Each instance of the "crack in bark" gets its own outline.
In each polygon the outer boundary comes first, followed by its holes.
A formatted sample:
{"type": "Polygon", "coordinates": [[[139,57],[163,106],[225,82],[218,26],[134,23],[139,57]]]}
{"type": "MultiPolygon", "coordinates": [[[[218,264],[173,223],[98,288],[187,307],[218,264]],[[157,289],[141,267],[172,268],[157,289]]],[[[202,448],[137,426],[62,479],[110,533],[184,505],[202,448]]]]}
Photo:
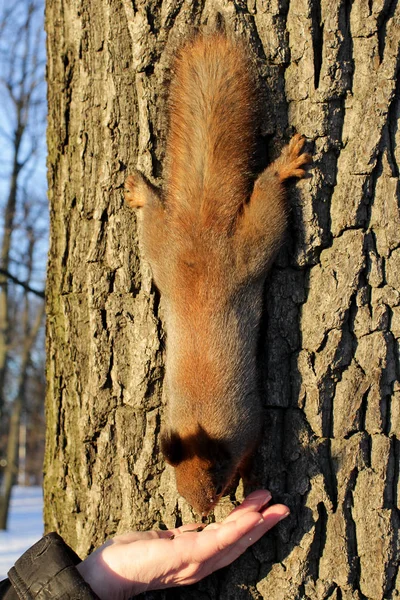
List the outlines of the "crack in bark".
{"type": "Polygon", "coordinates": [[[356,524],[353,518],[351,507],[353,504],[353,493],[356,485],[359,469],[355,467],[350,474],[346,492],[344,497],[343,508],[343,515],[345,520],[346,534],[346,542],[349,566],[350,574],[350,582],[355,589],[360,590],[361,567],[358,553],[357,542],[357,533],[356,524]]]}
{"type": "Polygon", "coordinates": [[[353,39],[351,33],[350,18],[354,0],[341,0],[339,11],[339,27],[344,41],[339,52],[338,57],[341,64],[346,64],[348,61],[349,67],[348,71],[349,77],[349,85],[348,89],[351,93],[353,89],[353,78],[355,66],[354,67],[353,46],[353,39]]]}
{"type": "Polygon", "coordinates": [[[67,52],[62,56],[62,60],[64,68],[64,95],[65,99],[64,116],[64,126],[65,130],[64,137],[61,143],[61,147],[63,155],[65,149],[69,143],[69,135],[70,113],[70,108],[72,100],[72,84],[73,78],[74,62],[70,60],[67,52]]]}
{"type": "Polygon", "coordinates": [[[394,568],[392,576],[390,580],[387,585],[386,591],[384,595],[384,599],[387,600],[391,600],[397,596],[393,596],[393,592],[398,592],[398,588],[395,588],[400,568],[400,562],[398,561],[394,566],[394,568]]]}
{"type": "MultiPolygon", "coordinates": [[[[399,178],[400,175],[399,170],[399,166],[396,160],[396,134],[398,127],[398,122],[400,115],[400,78],[396,69],[397,80],[393,98],[389,106],[387,122],[387,142],[386,146],[388,151],[388,161],[392,171],[392,176],[399,178]]],[[[399,192],[397,196],[400,196],[399,192]]]]}
{"type": "Polygon", "coordinates": [[[368,398],[371,388],[372,387],[368,387],[368,388],[364,394],[363,394],[361,403],[359,411],[359,427],[360,431],[362,431],[366,432],[366,415],[368,403],[368,398]]]}
{"type": "Polygon", "coordinates": [[[335,330],[341,331],[342,335],[334,356],[342,357],[338,361],[335,368],[329,365],[324,376],[321,380],[321,384],[320,393],[324,395],[322,399],[322,407],[323,415],[322,419],[323,435],[329,438],[333,438],[334,399],[335,397],[337,384],[341,381],[344,371],[349,367],[355,355],[356,347],[354,343],[357,339],[352,329],[351,322],[352,308],[354,312],[355,303],[358,289],[356,288],[350,298],[349,307],[344,316],[341,327],[336,327],[328,329],[317,351],[318,353],[322,353],[328,341],[330,333],[335,330]],[[349,348],[349,339],[348,335],[350,335],[353,342],[351,350],[349,348]]]}
{"type": "MultiPolygon", "coordinates": [[[[112,374],[111,374],[113,366],[114,358],[114,354],[112,349],[112,345],[110,345],[110,349],[109,362],[108,368],[105,381],[103,385],[102,384],[102,389],[108,389],[112,390],[113,386],[112,374]]],[[[101,311],[102,313],[106,311],[101,311]]]]}
{"type": "Polygon", "coordinates": [[[383,7],[377,19],[378,45],[378,51],[381,64],[383,60],[386,42],[386,33],[387,25],[390,19],[394,16],[395,10],[397,6],[397,0],[385,0],[383,7]]]}
{"type": "Polygon", "coordinates": [[[310,561],[308,565],[308,574],[312,577],[315,583],[319,578],[319,566],[326,542],[326,530],[328,519],[328,514],[323,502],[317,504],[318,518],[315,524],[314,533],[314,539],[310,547],[309,555],[310,557],[310,561]]]}
{"type": "Polygon", "coordinates": [[[398,549],[399,541],[399,537],[400,521],[397,508],[393,506],[391,522],[392,528],[391,549],[391,555],[387,562],[384,575],[385,577],[384,599],[390,597],[391,592],[394,591],[400,564],[399,547],[398,549]]]}
{"type": "Polygon", "coordinates": [[[376,188],[379,177],[382,175],[383,169],[382,161],[383,155],[382,142],[383,130],[381,130],[380,145],[379,143],[380,148],[377,153],[375,165],[370,175],[366,177],[365,181],[363,184],[363,196],[359,206],[356,212],[356,223],[364,229],[367,230],[370,226],[373,203],[376,195],[376,188]]]}
{"type": "Polygon", "coordinates": [[[321,0],[311,0],[311,30],[314,61],[314,89],[317,90],[319,86],[320,75],[322,64],[323,38],[324,26],[321,17],[321,0]]]}
{"type": "Polygon", "coordinates": [[[337,509],[338,505],[338,484],[337,479],[333,465],[331,449],[331,439],[328,439],[328,445],[326,458],[326,462],[327,468],[324,472],[328,495],[330,500],[332,504],[332,512],[335,513],[337,509]]]}

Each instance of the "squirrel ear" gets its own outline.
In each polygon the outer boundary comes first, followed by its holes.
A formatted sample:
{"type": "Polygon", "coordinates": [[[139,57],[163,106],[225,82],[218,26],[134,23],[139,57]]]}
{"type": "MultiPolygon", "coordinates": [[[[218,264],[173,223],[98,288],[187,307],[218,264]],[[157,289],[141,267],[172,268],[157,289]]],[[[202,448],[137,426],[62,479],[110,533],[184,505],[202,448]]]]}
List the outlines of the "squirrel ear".
{"type": "Polygon", "coordinates": [[[184,451],[181,437],[175,432],[170,430],[171,431],[162,431],[160,440],[161,444],[161,449],[167,463],[175,467],[183,460],[184,456],[184,451]]]}
{"type": "Polygon", "coordinates": [[[206,456],[210,456],[214,460],[218,461],[229,460],[232,458],[231,453],[228,446],[224,441],[211,438],[201,425],[198,425],[197,439],[198,451],[199,455],[206,456]]]}

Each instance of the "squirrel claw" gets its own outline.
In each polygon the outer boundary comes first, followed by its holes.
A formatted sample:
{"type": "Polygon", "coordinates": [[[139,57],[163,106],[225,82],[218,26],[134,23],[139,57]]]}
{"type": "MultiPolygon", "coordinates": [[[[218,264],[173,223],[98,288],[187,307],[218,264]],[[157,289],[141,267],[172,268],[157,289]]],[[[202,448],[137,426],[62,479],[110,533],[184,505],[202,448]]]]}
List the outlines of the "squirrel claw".
{"type": "Polygon", "coordinates": [[[311,162],[312,158],[308,153],[301,153],[305,142],[305,138],[299,134],[295,134],[290,141],[290,142],[283,150],[281,155],[276,162],[277,172],[279,179],[281,182],[293,177],[300,178],[304,177],[306,172],[304,168],[301,167],[311,162]]]}

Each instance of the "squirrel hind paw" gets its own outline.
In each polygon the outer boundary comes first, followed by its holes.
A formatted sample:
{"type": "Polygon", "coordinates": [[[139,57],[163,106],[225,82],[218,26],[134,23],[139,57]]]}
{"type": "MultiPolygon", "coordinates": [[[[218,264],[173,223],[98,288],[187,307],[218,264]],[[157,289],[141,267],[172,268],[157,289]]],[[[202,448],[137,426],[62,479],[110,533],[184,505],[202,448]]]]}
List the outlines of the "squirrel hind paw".
{"type": "Polygon", "coordinates": [[[277,173],[281,182],[291,178],[301,178],[305,176],[306,172],[304,166],[312,162],[312,158],[310,154],[301,152],[305,143],[305,138],[299,134],[295,134],[290,141],[290,143],[284,148],[280,157],[277,161],[277,173]]]}
{"type": "Polygon", "coordinates": [[[139,208],[144,206],[145,202],[144,194],[141,193],[142,179],[138,174],[133,175],[129,175],[125,182],[125,201],[127,205],[131,208],[139,208]]]}

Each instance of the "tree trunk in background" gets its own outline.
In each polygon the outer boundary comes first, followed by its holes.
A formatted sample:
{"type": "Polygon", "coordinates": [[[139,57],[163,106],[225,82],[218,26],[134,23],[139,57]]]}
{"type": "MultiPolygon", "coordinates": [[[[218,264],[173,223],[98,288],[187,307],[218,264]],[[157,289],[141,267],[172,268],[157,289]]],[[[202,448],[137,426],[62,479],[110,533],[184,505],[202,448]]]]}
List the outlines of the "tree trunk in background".
{"type": "Polygon", "coordinates": [[[28,371],[31,361],[32,350],[42,324],[44,316],[44,302],[38,307],[35,320],[32,326],[29,322],[29,300],[26,292],[25,301],[25,309],[22,317],[24,324],[24,338],[18,377],[16,384],[17,391],[16,396],[12,403],[9,428],[8,433],[6,457],[7,463],[3,471],[3,477],[0,489],[0,530],[7,529],[7,523],[12,487],[17,481],[19,465],[19,447],[21,420],[26,407],[27,393],[26,389],[28,377],[28,371]]]}
{"type": "MultiPolygon", "coordinates": [[[[24,310],[19,314],[22,322],[22,334],[23,338],[21,352],[19,359],[18,377],[16,383],[16,395],[11,406],[6,455],[6,466],[3,471],[3,476],[0,488],[0,530],[6,529],[12,488],[17,479],[19,464],[19,448],[21,420],[27,405],[27,385],[31,363],[32,351],[42,325],[45,311],[45,305],[42,301],[37,308],[35,318],[32,323],[31,299],[26,287],[23,302],[24,310]]],[[[36,239],[32,229],[28,228],[27,235],[29,242],[26,254],[27,279],[26,283],[28,288],[32,277],[34,253],[36,239]]],[[[14,319],[14,327],[17,328],[17,324],[14,319]]]]}
{"type": "MultiPolygon", "coordinates": [[[[8,196],[4,211],[4,226],[0,254],[0,265],[1,269],[7,272],[9,268],[11,245],[11,239],[15,226],[14,222],[16,209],[17,197],[17,185],[19,172],[21,167],[18,161],[18,157],[21,145],[23,130],[19,120],[21,111],[18,111],[18,115],[17,130],[14,137],[13,158],[13,165],[10,179],[8,196]]],[[[2,272],[0,275],[0,416],[2,416],[6,399],[6,381],[8,366],[10,339],[9,298],[8,287],[8,276],[2,272]]]]}
{"type": "MultiPolygon", "coordinates": [[[[172,469],[165,467],[157,445],[162,414],[163,338],[157,293],[138,244],[136,216],[122,204],[125,175],[136,166],[160,182],[165,140],[165,82],[171,57],[182,39],[198,26],[223,24],[227,32],[248,39],[255,51],[265,90],[265,112],[262,127],[271,160],[295,128],[314,142],[314,174],[290,190],[291,222],[288,239],[271,272],[265,294],[266,317],[261,329],[260,360],[266,426],[257,462],[258,481],[291,507],[292,515],[230,568],[192,588],[156,593],[153,597],[286,600],[367,599],[399,598],[400,592],[398,529],[400,406],[399,366],[396,362],[400,332],[399,166],[400,152],[398,71],[399,67],[400,6],[396,0],[282,0],[237,2],[172,0],[139,2],[128,0],[47,0],[49,108],[49,179],[52,229],[48,282],[48,340],[47,447],[45,465],[46,530],[56,529],[83,555],[112,535],[133,528],[145,529],[193,519],[187,504],[176,495],[172,469]]],[[[228,500],[216,509],[217,519],[230,511],[228,500]]]]}

